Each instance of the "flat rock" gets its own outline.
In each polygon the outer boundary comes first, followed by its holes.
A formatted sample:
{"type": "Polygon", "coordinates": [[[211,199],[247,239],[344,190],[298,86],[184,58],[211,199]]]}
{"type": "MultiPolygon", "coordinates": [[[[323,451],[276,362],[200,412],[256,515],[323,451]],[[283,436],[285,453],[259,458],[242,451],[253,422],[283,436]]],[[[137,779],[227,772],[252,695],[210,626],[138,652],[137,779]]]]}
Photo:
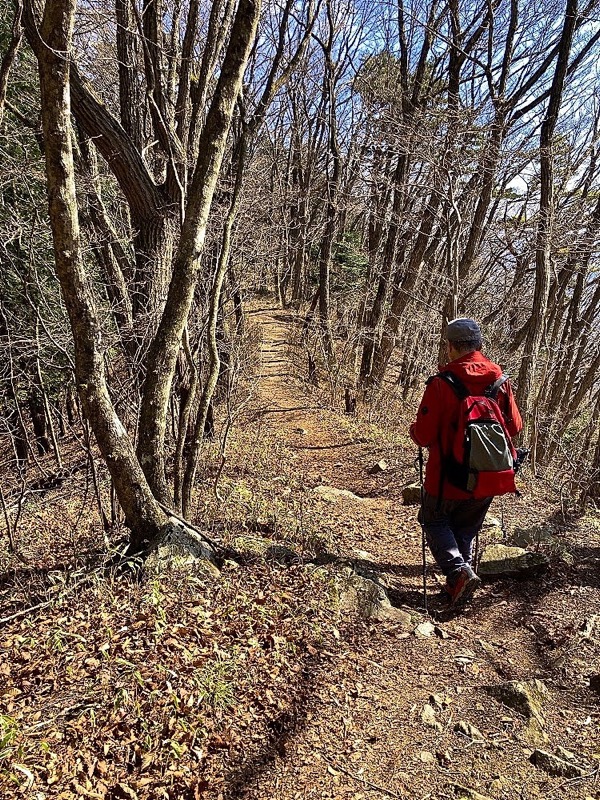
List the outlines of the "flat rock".
{"type": "Polygon", "coordinates": [[[341,499],[347,499],[362,502],[362,498],[361,498],[349,490],[341,489],[324,485],[314,487],[313,492],[320,496],[324,500],[331,503],[336,503],[341,499]]]}
{"type": "Polygon", "coordinates": [[[543,704],[548,692],[546,687],[538,678],[528,682],[512,681],[497,685],[484,686],[485,691],[491,696],[528,719],[535,719],[542,727],[545,723],[542,711],[543,704]]]}
{"type": "Polygon", "coordinates": [[[389,469],[387,462],[384,460],[380,460],[367,469],[367,472],[372,475],[376,475],[386,471],[389,469]]]}
{"type": "Polygon", "coordinates": [[[572,554],[564,540],[554,535],[553,530],[548,530],[541,526],[534,526],[527,529],[515,529],[514,535],[511,538],[511,543],[519,547],[526,548],[532,546],[536,547],[543,546],[545,550],[550,552],[559,557],[566,562],[571,564],[575,562],[572,554]]]}
{"type": "Polygon", "coordinates": [[[454,731],[464,735],[475,741],[485,741],[485,737],[479,730],[477,727],[466,721],[460,720],[455,724],[454,731]]]}
{"type": "Polygon", "coordinates": [[[557,777],[574,778],[581,777],[586,774],[587,770],[580,766],[570,761],[565,760],[552,753],[537,748],[530,756],[530,761],[537,767],[543,770],[549,774],[557,777]]]}
{"type": "Polygon", "coordinates": [[[548,567],[549,561],[546,555],[538,552],[532,552],[519,547],[508,546],[501,544],[494,544],[485,548],[482,554],[478,571],[479,575],[483,577],[518,576],[524,576],[536,573],[548,567]]]}
{"type": "Polygon", "coordinates": [[[404,486],[402,490],[403,505],[420,505],[421,501],[421,488],[419,483],[412,483],[404,486]]]}

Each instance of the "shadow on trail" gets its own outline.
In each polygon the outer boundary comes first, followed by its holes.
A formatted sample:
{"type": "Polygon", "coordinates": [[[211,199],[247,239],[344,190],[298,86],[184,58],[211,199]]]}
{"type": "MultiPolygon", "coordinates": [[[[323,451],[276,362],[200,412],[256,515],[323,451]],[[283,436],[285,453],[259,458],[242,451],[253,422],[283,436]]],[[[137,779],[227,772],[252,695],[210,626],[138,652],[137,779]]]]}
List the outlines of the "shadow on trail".
{"type": "Polygon", "coordinates": [[[298,450],[319,451],[325,450],[338,449],[354,446],[361,443],[355,441],[351,441],[334,444],[324,445],[294,445],[294,449],[298,450]]]}
{"type": "MultiPolygon", "coordinates": [[[[297,406],[281,408],[269,408],[261,409],[252,415],[252,419],[253,421],[268,414],[289,413],[299,411],[320,410],[320,406],[308,406],[305,405],[301,406],[297,406]]],[[[277,377],[276,375],[266,377],[277,377]]]]}
{"type": "Polygon", "coordinates": [[[349,566],[358,574],[364,577],[369,578],[380,575],[384,573],[395,576],[404,576],[409,577],[421,575],[421,566],[413,564],[404,564],[384,562],[376,562],[366,559],[354,558],[324,551],[319,553],[308,560],[318,566],[323,566],[336,563],[342,566],[349,566]]]}
{"type": "Polygon", "coordinates": [[[39,604],[52,601],[79,578],[90,574],[105,562],[106,552],[103,548],[78,554],[76,567],[72,559],[65,559],[49,566],[26,565],[11,567],[0,573],[0,622],[6,618],[27,613],[39,604]]]}
{"type": "Polygon", "coordinates": [[[287,755],[289,745],[306,727],[308,710],[319,686],[323,683],[322,677],[331,678],[331,665],[329,660],[320,655],[312,656],[306,655],[298,682],[290,690],[293,695],[293,699],[289,706],[277,716],[265,721],[265,735],[247,746],[232,765],[225,777],[225,788],[222,795],[223,800],[237,800],[254,796],[261,797],[261,779],[278,757],[282,758],[287,755]]]}

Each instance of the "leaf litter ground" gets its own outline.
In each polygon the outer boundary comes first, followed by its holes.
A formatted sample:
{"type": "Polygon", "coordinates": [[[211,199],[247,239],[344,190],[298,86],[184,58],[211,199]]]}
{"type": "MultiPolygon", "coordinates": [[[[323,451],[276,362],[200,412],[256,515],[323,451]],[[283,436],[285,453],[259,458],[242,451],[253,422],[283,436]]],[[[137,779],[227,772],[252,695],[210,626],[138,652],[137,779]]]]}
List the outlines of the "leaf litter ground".
{"type": "Polygon", "coordinates": [[[104,537],[90,501],[84,509],[76,499],[87,477],[73,478],[70,493],[29,498],[19,530],[19,542],[31,561],[26,567],[4,555],[0,643],[0,788],[5,798],[224,798],[446,798],[468,796],[467,789],[489,798],[600,798],[600,704],[589,678],[600,672],[600,523],[592,517],[567,525],[543,486],[525,485],[525,499],[504,501],[507,530],[550,530],[567,547],[550,549],[551,569],[531,581],[508,580],[487,584],[461,615],[449,616],[436,599],[436,630],[420,636],[415,630],[424,620],[420,587],[420,533],[413,508],[401,506],[401,486],[414,478],[412,449],[406,438],[406,422],[378,426],[335,412],[293,375],[298,353],[288,346],[293,323],[284,312],[259,308],[251,318],[262,333],[260,376],[231,436],[221,473],[219,452],[209,452],[201,476],[197,521],[244,555],[242,563],[226,562],[220,576],[176,565],[136,581],[101,571],[104,537]],[[365,621],[339,604],[344,567],[350,563],[380,574],[394,604],[406,610],[407,623],[365,621]],[[484,686],[539,677],[547,687],[543,729],[533,733],[527,719],[488,696],[484,686]],[[528,760],[536,745],[551,751],[562,745],[585,767],[583,778],[552,777],[528,760]],[[320,485],[353,492],[356,497],[325,497],[313,490],[320,485]],[[459,721],[477,726],[481,740],[454,730],[459,721]],[[384,457],[390,469],[371,476],[366,470],[384,457]],[[42,607],[12,619],[17,612],[38,605],[42,607]],[[212,487],[218,475],[218,500],[212,487]]]}

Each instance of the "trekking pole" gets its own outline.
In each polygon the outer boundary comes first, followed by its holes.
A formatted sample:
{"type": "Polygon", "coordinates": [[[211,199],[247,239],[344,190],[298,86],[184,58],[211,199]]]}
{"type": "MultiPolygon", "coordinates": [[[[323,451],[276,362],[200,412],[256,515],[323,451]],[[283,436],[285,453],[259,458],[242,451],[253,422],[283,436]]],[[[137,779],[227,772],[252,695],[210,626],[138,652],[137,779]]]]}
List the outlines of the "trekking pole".
{"type": "Polygon", "coordinates": [[[473,566],[476,573],[479,565],[479,543],[480,531],[477,531],[475,538],[475,545],[473,562],[473,566]]]}
{"type": "Polygon", "coordinates": [[[423,459],[423,450],[419,446],[418,455],[419,474],[420,486],[420,496],[421,506],[420,521],[422,533],[422,570],[424,607],[425,613],[428,613],[427,586],[427,572],[426,549],[426,538],[423,517],[424,498],[423,459]]]}

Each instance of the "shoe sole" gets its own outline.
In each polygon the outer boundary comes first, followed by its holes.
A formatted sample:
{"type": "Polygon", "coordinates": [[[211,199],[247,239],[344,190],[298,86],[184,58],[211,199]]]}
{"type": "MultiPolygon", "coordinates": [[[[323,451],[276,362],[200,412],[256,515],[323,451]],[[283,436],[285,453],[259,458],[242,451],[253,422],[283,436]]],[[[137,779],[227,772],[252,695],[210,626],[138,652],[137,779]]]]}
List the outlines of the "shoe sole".
{"type": "Polygon", "coordinates": [[[465,601],[470,598],[481,584],[481,580],[475,576],[470,578],[465,583],[460,593],[452,600],[451,605],[455,605],[461,601],[465,601]]]}

